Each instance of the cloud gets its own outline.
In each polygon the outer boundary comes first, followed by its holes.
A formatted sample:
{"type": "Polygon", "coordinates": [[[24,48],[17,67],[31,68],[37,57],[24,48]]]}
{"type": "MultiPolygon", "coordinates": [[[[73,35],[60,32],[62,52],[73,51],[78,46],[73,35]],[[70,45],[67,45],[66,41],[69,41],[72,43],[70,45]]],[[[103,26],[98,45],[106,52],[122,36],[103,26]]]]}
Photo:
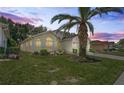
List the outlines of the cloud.
{"type": "Polygon", "coordinates": [[[38,15],[38,13],[34,12],[29,12],[29,14],[34,15],[38,15]]]}
{"type": "Polygon", "coordinates": [[[1,12],[0,11],[0,16],[3,16],[12,20],[15,22],[20,23],[35,23],[33,21],[28,18],[24,17],[20,17],[12,14],[1,12]]]}
{"type": "Polygon", "coordinates": [[[38,22],[36,21],[41,21],[39,22],[44,21],[40,18],[31,18],[32,20],[38,22]]]}
{"type": "Polygon", "coordinates": [[[16,10],[8,10],[8,12],[15,13],[19,11],[15,9],[16,10]]]}
{"type": "Polygon", "coordinates": [[[91,39],[96,40],[107,40],[114,41],[119,40],[123,38],[124,38],[124,31],[120,31],[122,32],[112,33],[95,33],[95,35],[91,37],[91,39]]]}

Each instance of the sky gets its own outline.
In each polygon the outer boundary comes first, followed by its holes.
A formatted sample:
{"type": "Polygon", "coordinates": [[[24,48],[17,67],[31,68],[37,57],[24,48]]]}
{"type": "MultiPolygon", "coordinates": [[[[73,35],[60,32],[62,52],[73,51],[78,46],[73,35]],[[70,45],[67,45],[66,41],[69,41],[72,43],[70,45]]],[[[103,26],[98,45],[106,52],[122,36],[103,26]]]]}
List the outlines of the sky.
{"type": "MultiPolygon", "coordinates": [[[[79,15],[78,10],[78,8],[74,7],[1,7],[0,10],[0,16],[4,16],[4,17],[12,19],[14,22],[23,23],[29,23],[33,25],[38,26],[42,25],[47,27],[48,29],[53,30],[57,29],[58,27],[64,23],[63,21],[61,24],[59,24],[56,22],[53,24],[50,23],[51,18],[55,15],[58,14],[67,14],[74,15],[78,16],[79,15]]],[[[94,26],[94,36],[90,36],[91,39],[94,40],[110,41],[114,41],[116,42],[121,39],[124,38],[124,14],[112,13],[110,13],[107,15],[104,14],[102,17],[96,16],[94,17],[90,20],[89,20],[94,26]]],[[[72,31],[70,32],[76,32],[76,29],[74,28],[70,30],[72,31]]]]}

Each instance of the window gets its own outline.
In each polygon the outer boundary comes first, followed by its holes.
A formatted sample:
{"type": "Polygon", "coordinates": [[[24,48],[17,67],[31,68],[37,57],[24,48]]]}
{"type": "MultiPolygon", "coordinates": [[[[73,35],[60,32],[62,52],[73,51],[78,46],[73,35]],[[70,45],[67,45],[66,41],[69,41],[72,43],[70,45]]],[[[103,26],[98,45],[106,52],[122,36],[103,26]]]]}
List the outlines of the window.
{"type": "Polygon", "coordinates": [[[46,39],[46,46],[47,48],[51,48],[53,44],[53,42],[52,38],[48,37],[46,39]]]}
{"type": "Polygon", "coordinates": [[[24,47],[24,45],[22,43],[21,46],[22,50],[24,47]]]}
{"type": "Polygon", "coordinates": [[[29,45],[27,40],[26,44],[26,48],[28,48],[28,44],[29,45]]]}
{"type": "Polygon", "coordinates": [[[73,49],[73,53],[76,54],[77,54],[77,49],[73,49]]]}
{"type": "Polygon", "coordinates": [[[36,39],[36,40],[35,44],[36,48],[40,48],[41,44],[41,43],[40,39],[36,39]]]}
{"type": "Polygon", "coordinates": [[[32,40],[30,40],[30,47],[32,47],[32,40]]]}

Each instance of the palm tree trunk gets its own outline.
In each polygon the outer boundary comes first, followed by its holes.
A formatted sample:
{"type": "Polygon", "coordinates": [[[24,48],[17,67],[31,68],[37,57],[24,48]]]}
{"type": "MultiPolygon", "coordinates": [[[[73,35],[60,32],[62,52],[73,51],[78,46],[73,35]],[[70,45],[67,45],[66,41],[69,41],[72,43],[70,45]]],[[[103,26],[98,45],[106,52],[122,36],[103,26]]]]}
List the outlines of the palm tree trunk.
{"type": "Polygon", "coordinates": [[[80,25],[78,33],[79,43],[79,56],[83,58],[86,58],[86,51],[87,45],[88,33],[86,32],[88,32],[86,24],[82,22],[80,25]]]}

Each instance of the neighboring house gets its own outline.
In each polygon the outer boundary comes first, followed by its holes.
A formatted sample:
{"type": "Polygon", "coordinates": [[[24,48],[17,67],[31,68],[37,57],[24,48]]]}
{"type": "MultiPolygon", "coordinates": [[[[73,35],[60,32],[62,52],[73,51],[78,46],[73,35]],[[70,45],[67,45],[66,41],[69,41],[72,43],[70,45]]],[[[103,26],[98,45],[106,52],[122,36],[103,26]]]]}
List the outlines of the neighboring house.
{"type": "Polygon", "coordinates": [[[104,41],[100,41],[96,40],[97,41],[91,41],[91,49],[95,50],[97,52],[102,52],[108,49],[113,49],[115,43],[113,42],[104,41]]]}
{"type": "Polygon", "coordinates": [[[118,44],[118,48],[123,49],[124,49],[124,39],[120,39],[118,43],[116,44],[118,44]]]}
{"type": "MultiPolygon", "coordinates": [[[[38,51],[38,52],[42,49],[47,49],[49,51],[63,50],[67,53],[70,54],[74,54],[78,55],[79,53],[79,41],[78,36],[68,37],[70,38],[65,38],[63,39],[64,36],[62,32],[50,31],[46,32],[45,32],[35,35],[34,35],[28,38],[22,42],[21,43],[21,50],[24,51],[33,52],[38,51]]],[[[89,46],[88,49],[86,50],[89,50],[89,46]]]]}
{"type": "Polygon", "coordinates": [[[1,23],[0,24],[0,47],[4,47],[3,48],[7,46],[7,37],[6,37],[4,29],[6,28],[6,25],[1,23]]]}
{"type": "Polygon", "coordinates": [[[108,49],[115,49],[115,42],[108,42],[108,49]]]}

